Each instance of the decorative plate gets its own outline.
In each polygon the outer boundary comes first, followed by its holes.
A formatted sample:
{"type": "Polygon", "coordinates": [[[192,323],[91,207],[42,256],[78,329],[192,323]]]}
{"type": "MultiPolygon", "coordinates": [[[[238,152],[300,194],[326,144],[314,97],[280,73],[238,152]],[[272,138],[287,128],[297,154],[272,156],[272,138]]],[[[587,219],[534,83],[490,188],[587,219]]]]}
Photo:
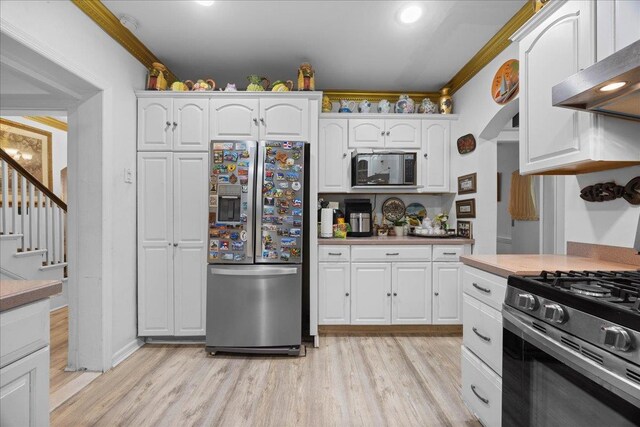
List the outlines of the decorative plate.
{"type": "Polygon", "coordinates": [[[416,218],[421,220],[425,217],[427,216],[426,208],[421,204],[419,203],[410,203],[406,208],[406,216],[412,218],[416,218]]]}
{"type": "Polygon", "coordinates": [[[405,215],[405,207],[404,203],[401,199],[394,197],[386,199],[382,206],[382,211],[383,215],[387,220],[392,221],[396,221],[402,219],[405,215]]]}
{"type": "Polygon", "coordinates": [[[519,92],[519,61],[515,59],[510,59],[503,64],[496,73],[493,80],[491,90],[491,94],[495,102],[501,105],[505,104],[512,100],[519,92]]]}
{"type": "Polygon", "coordinates": [[[476,146],[476,142],[475,137],[471,134],[467,134],[457,139],[457,146],[459,154],[464,154],[469,153],[475,150],[476,146]]]}

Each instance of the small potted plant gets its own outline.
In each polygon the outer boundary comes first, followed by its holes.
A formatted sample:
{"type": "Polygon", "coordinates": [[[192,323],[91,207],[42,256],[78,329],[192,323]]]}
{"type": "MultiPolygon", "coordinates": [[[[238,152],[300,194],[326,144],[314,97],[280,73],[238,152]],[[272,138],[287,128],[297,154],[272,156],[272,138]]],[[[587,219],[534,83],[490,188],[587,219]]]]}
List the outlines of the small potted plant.
{"type": "Polygon", "coordinates": [[[404,225],[408,223],[405,219],[401,219],[393,222],[394,230],[396,236],[403,236],[404,234],[404,225]]]}

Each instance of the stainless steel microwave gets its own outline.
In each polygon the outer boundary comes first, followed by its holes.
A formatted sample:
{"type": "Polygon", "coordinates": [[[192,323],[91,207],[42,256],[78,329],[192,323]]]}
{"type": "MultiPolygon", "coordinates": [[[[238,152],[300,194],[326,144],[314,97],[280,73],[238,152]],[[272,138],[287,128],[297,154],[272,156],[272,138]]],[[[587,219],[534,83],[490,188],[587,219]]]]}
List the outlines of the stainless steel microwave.
{"type": "Polygon", "coordinates": [[[413,152],[380,152],[378,153],[361,153],[355,154],[352,158],[352,187],[365,186],[416,186],[416,165],[417,153],[413,152]]]}

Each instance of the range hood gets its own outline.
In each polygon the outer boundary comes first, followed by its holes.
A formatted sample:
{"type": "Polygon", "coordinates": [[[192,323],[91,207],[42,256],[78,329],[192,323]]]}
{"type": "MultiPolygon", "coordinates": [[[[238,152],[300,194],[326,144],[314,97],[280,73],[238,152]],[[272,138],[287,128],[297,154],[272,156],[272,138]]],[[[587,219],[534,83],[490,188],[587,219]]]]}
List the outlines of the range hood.
{"type": "Polygon", "coordinates": [[[640,39],[630,45],[566,79],[552,88],[552,104],[555,106],[588,111],[633,120],[640,121],[640,39]],[[624,81],[624,85],[616,89],[608,90],[607,86],[624,81]]]}

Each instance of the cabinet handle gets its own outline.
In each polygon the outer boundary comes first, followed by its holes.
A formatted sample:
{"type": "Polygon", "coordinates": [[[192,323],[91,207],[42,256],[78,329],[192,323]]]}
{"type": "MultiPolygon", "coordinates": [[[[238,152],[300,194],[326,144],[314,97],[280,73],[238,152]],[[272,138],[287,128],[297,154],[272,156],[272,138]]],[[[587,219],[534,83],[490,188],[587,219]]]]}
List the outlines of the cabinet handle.
{"type": "Polygon", "coordinates": [[[349,292],[346,292],[345,295],[346,296],[348,297],[350,295],[349,292]]]}
{"type": "Polygon", "coordinates": [[[260,122],[264,125],[265,125],[265,121],[264,118],[260,118],[260,122]]]}
{"type": "Polygon", "coordinates": [[[428,158],[428,154],[425,153],[423,157],[426,159],[428,158]]]}
{"type": "Polygon", "coordinates": [[[476,386],[472,384],[471,387],[472,392],[476,395],[476,397],[486,404],[489,404],[489,399],[487,399],[478,394],[478,393],[476,390],[476,386]]]}
{"type": "Polygon", "coordinates": [[[476,282],[472,283],[473,287],[474,287],[479,290],[486,293],[490,294],[491,292],[491,290],[490,289],[479,286],[476,282]]]}
{"type": "Polygon", "coordinates": [[[387,293],[387,296],[390,297],[391,295],[391,293],[387,293]]]}
{"type": "Polygon", "coordinates": [[[176,247],[178,246],[178,243],[173,243],[173,246],[176,247]]]}
{"type": "Polygon", "coordinates": [[[167,127],[171,126],[171,122],[167,121],[166,120],[166,125],[167,127]]]}
{"type": "Polygon", "coordinates": [[[386,134],[388,137],[390,135],[390,131],[387,131],[386,134]]]}
{"type": "Polygon", "coordinates": [[[387,256],[395,256],[399,255],[399,253],[386,253],[387,256]]]}
{"type": "Polygon", "coordinates": [[[178,123],[177,125],[177,122],[173,122],[173,126],[174,128],[177,127],[178,123]]]}
{"type": "Polygon", "coordinates": [[[479,337],[483,340],[487,342],[491,342],[491,338],[483,335],[482,334],[478,332],[477,328],[475,327],[476,326],[472,327],[473,332],[479,337]]]}
{"type": "Polygon", "coordinates": [[[456,255],[456,253],[454,252],[443,252],[443,255],[456,255]]]}
{"type": "Polygon", "coordinates": [[[395,293],[394,291],[393,296],[396,297],[397,295],[396,291],[395,293]]]}
{"type": "Polygon", "coordinates": [[[347,154],[345,153],[343,153],[343,158],[346,158],[347,156],[347,154]]]}
{"type": "Polygon", "coordinates": [[[435,292],[434,294],[435,296],[439,296],[439,292],[435,292]]]}
{"type": "Polygon", "coordinates": [[[253,118],[253,121],[256,126],[258,125],[258,120],[257,118],[253,118]]]}
{"type": "Polygon", "coordinates": [[[341,253],[330,253],[332,252],[328,253],[328,255],[333,256],[340,256],[343,254],[341,253]]]}
{"type": "Polygon", "coordinates": [[[383,130],[381,133],[381,136],[384,136],[385,134],[385,133],[383,130]]]}

